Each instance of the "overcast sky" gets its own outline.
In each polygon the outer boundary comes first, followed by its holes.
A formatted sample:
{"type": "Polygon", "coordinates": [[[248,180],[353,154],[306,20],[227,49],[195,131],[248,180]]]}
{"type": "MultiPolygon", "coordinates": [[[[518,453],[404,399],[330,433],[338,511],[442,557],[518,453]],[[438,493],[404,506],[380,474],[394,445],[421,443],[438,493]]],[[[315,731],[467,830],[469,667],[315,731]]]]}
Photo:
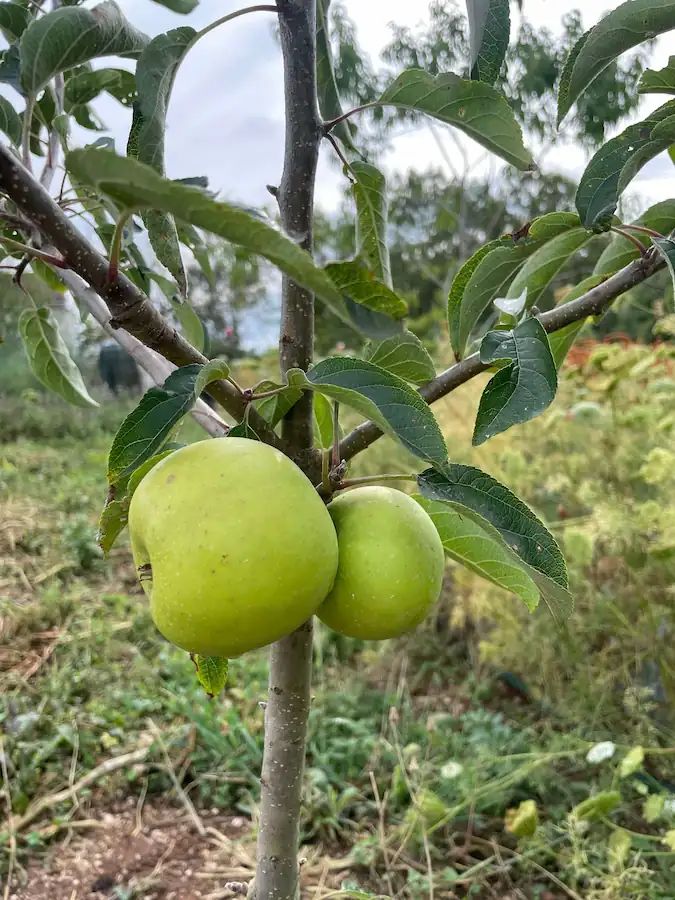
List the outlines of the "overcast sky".
{"type": "MultiPolygon", "coordinates": [[[[272,35],[273,15],[259,12],[234,21],[206,36],[181,67],[170,105],[167,141],[167,173],[171,178],[208,174],[212,187],[220,189],[226,198],[256,205],[270,201],[264,185],[278,182],[282,166],[283,140],[283,101],[280,50],[272,35]]],[[[389,22],[413,26],[426,17],[426,3],[419,0],[346,0],[347,11],[357,24],[360,46],[375,58],[390,37],[389,22]]],[[[233,0],[202,0],[196,11],[187,17],[169,12],[150,0],[118,0],[132,23],[152,35],[187,22],[197,28],[244,4],[233,0]]],[[[397,137],[385,161],[389,170],[444,165],[430,130],[423,128],[397,137]]],[[[595,23],[603,11],[620,4],[608,2],[579,4],[568,0],[524,0],[525,11],[532,24],[556,29],[564,12],[583,6],[585,28],[595,23]]],[[[647,205],[660,197],[663,176],[673,171],[669,160],[664,159],[647,166],[638,184],[647,205]]],[[[325,157],[319,171],[318,200],[324,206],[333,207],[340,198],[340,175],[325,157]]],[[[556,168],[578,176],[584,167],[584,157],[576,148],[558,147],[546,160],[546,169],[556,168]]],[[[128,131],[128,115],[113,100],[101,102],[97,108],[114,133],[122,150],[128,131]]],[[[664,66],[668,55],[666,46],[669,36],[661,41],[653,63],[664,66]]],[[[653,97],[645,101],[653,107],[661,104],[664,98],[653,97]]]]}

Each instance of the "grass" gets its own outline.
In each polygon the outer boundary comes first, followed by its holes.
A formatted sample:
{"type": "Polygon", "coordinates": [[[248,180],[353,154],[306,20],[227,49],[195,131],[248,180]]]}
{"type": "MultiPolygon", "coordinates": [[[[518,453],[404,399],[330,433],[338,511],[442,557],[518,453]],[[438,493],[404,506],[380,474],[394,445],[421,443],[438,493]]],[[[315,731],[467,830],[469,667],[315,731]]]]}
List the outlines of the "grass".
{"type": "MultiPolygon", "coordinates": [[[[567,552],[578,609],[562,632],[543,614],[528,615],[511,597],[450,566],[443,601],[433,618],[411,638],[380,647],[339,638],[322,627],[318,632],[302,827],[305,844],[351,861],[345,884],[406,898],[484,896],[609,899],[675,896],[675,856],[663,841],[675,824],[669,797],[673,781],[670,678],[675,662],[670,636],[673,573],[670,549],[675,469],[671,464],[670,357],[637,350],[599,355],[568,376],[555,406],[544,418],[470,451],[470,426],[478,385],[457,392],[437,409],[454,458],[480,465],[521,493],[553,527],[567,552]],[[590,796],[619,789],[621,805],[598,821],[579,821],[570,812],[590,796]],[[506,813],[533,799],[539,812],[534,834],[515,834],[505,826],[506,813]],[[585,757],[597,740],[615,743],[613,758],[592,765],[585,757]],[[621,774],[621,760],[638,744],[647,752],[634,773],[621,774]]],[[[95,546],[96,515],[105,497],[105,461],[113,427],[124,416],[125,404],[64,419],[36,398],[32,410],[0,400],[0,421],[12,421],[13,432],[0,449],[0,674],[2,734],[13,813],[20,817],[38,797],[51,796],[104,761],[152,743],[151,765],[131,765],[81,793],[79,811],[69,798],[32,823],[18,835],[18,864],[45,852],[53,832],[90,810],[101,811],[117,794],[175,800],[176,778],[200,811],[217,806],[255,819],[262,748],[265,653],[250,654],[232,664],[229,689],[213,702],[201,692],[188,657],[162,640],[154,629],[124,541],[105,562],[95,546]],[[154,727],[159,727],[170,767],[157,744],[154,727]]],[[[361,473],[415,468],[413,461],[382,440],[357,462],[361,473]]],[[[7,863],[10,834],[2,835],[7,863]]]]}

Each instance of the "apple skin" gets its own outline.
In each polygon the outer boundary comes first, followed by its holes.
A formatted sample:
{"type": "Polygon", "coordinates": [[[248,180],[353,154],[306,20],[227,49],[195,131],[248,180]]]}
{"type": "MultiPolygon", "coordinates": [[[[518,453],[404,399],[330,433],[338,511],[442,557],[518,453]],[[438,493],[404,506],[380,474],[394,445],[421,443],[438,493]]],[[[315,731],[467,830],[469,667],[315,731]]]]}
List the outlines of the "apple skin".
{"type": "Polygon", "coordinates": [[[337,539],[331,517],[309,480],[289,458],[266,444],[242,438],[221,438],[194,443],[173,453],[154,467],[142,480],[130,503],[129,524],[135,566],[151,565],[151,578],[142,580],[157,628],[168,640],[189,652],[231,658],[273,642],[294,631],[315,613],[332,586],[337,567],[337,539]]]}
{"type": "Polygon", "coordinates": [[[399,636],[415,628],[425,617],[440,595],[445,565],[443,545],[431,518],[413,499],[398,490],[379,486],[369,486],[351,490],[337,497],[328,507],[338,535],[339,559],[338,571],[333,588],[316,615],[331,628],[347,636],[367,640],[383,640],[399,636]]]}

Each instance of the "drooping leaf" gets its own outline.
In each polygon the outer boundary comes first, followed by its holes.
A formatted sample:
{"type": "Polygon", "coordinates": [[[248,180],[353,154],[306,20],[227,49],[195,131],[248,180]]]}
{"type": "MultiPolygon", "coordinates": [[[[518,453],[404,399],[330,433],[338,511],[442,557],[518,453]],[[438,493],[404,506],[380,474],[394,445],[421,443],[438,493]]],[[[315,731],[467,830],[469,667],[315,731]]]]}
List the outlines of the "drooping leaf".
{"type": "MultiPolygon", "coordinates": [[[[135,154],[139,161],[150,166],[161,175],[165,175],[165,135],[168,106],[176,74],[185,55],[196,37],[196,30],[190,27],[181,27],[155,37],[144,50],[139,59],[136,71],[136,83],[138,95],[138,104],[135,113],[136,122],[133,143],[135,154]]],[[[176,280],[182,295],[187,296],[187,277],[181,254],[177,229],[172,217],[161,210],[150,210],[143,214],[150,242],[159,260],[171,273],[176,280]]]]}
{"type": "Polygon", "coordinates": [[[358,161],[350,164],[350,170],[356,180],[353,189],[357,212],[357,248],[359,253],[366,261],[377,279],[387,287],[392,288],[389,247],[387,241],[388,206],[385,177],[374,165],[358,161]]]}
{"type": "Polygon", "coordinates": [[[16,90],[22,96],[26,95],[21,83],[20,58],[19,48],[18,43],[10,45],[10,47],[0,53],[0,83],[6,83],[16,90]]]}
{"type": "Polygon", "coordinates": [[[638,87],[638,93],[644,94],[651,93],[662,93],[675,95],[675,56],[671,56],[666,67],[658,71],[650,69],[645,70],[642,75],[638,87]]]}
{"type": "Polygon", "coordinates": [[[186,222],[176,222],[179,240],[190,249],[195,259],[207,281],[210,287],[214,287],[215,277],[211,263],[208,248],[201,234],[192,226],[186,222]]]}
{"type": "Polygon", "coordinates": [[[333,442],[333,432],[334,430],[332,405],[326,396],[319,392],[314,392],[313,401],[313,428],[315,445],[322,449],[327,449],[331,447],[333,442]]]}
{"type": "Polygon", "coordinates": [[[24,309],[18,320],[19,332],[28,357],[31,370],[43,385],[73,405],[81,407],[98,407],[98,403],[90,396],[78,368],[72,359],[67,347],[60,334],[57,321],[47,307],[24,309]]]}
{"type": "Polygon", "coordinates": [[[136,83],[134,73],[123,69],[111,68],[102,69],[79,71],[66,80],[64,94],[64,98],[66,110],[71,109],[76,106],[89,103],[98,97],[104,90],[126,107],[131,107],[136,99],[136,83]]]}
{"type": "Polygon", "coordinates": [[[196,9],[199,4],[200,0],[152,0],[155,2],[174,12],[182,14],[187,14],[196,9]]]}
{"type": "Polygon", "coordinates": [[[107,477],[111,485],[127,477],[144,462],[154,456],[168,439],[174,426],[190,411],[196,399],[195,386],[203,366],[189,365],[175,370],[168,377],[161,388],[153,387],[146,392],[138,405],[124,420],[116,434],[109,452],[107,477]]]}
{"type": "Polygon", "coordinates": [[[228,364],[225,360],[215,359],[210,361],[202,367],[195,383],[194,389],[196,396],[201,395],[206,386],[214,381],[229,378],[230,372],[230,368],[228,364]]]}
{"type": "MultiPolygon", "coordinates": [[[[303,391],[299,388],[287,387],[273,396],[254,401],[254,406],[261,416],[274,428],[298,401],[302,396],[303,391]]],[[[263,381],[255,391],[261,393],[284,387],[271,381],[263,381]]]]}
{"type": "Polygon", "coordinates": [[[403,380],[371,363],[357,359],[341,357],[325,359],[306,373],[298,369],[290,370],[287,377],[290,385],[318,391],[372,420],[387,434],[398,439],[409,451],[420,458],[435,462],[444,462],[447,458],[447,450],[443,436],[430,408],[414,390],[403,380]]]}
{"type": "Polygon", "coordinates": [[[467,7],[469,23],[471,62],[471,78],[493,85],[498,80],[508,47],[510,32],[510,0],[467,0],[467,7]]]}
{"type": "Polygon", "coordinates": [[[525,236],[519,234],[506,236],[482,248],[464,264],[454,279],[450,292],[449,303],[449,324],[453,348],[458,357],[463,356],[470,337],[477,324],[495,298],[503,296],[508,285],[525,262],[534,252],[559,235],[579,226],[579,217],[570,213],[550,213],[534,221],[525,236]]]}
{"type": "Polygon", "coordinates": [[[675,241],[671,238],[659,238],[653,237],[652,242],[664,260],[670,272],[674,287],[675,285],[675,241]]]}
{"type": "Polygon", "coordinates": [[[538,606],[540,596],[537,586],[524,569],[513,560],[513,555],[504,549],[502,541],[494,538],[474,521],[448,503],[432,500],[419,496],[414,497],[430,516],[438,531],[446,553],[454,560],[494,584],[514,594],[524,601],[528,608],[532,611],[538,606]]]}
{"type": "Polygon", "coordinates": [[[345,295],[343,300],[353,328],[369,339],[382,340],[402,332],[404,327],[402,319],[396,319],[355,302],[345,295]]]}
{"type": "Polygon", "coordinates": [[[405,331],[400,334],[392,336],[373,348],[370,354],[367,358],[369,362],[394,374],[406,381],[418,385],[423,384],[434,378],[436,373],[433,360],[418,337],[411,332],[405,331]]]}
{"type": "Polygon", "coordinates": [[[22,122],[20,116],[10,102],[4,96],[0,95],[0,131],[7,136],[12,143],[17,147],[21,146],[22,134],[22,122]]]}
{"type": "Polygon", "coordinates": [[[106,0],[90,10],[79,7],[66,7],[55,10],[33,20],[23,33],[20,43],[21,81],[26,92],[34,96],[58,73],[82,64],[99,56],[137,57],[148,42],[147,36],[134,28],[126,19],[118,5],[112,0],[106,0]]]}
{"type": "Polygon", "coordinates": [[[67,157],[67,167],[79,181],[95,186],[124,208],[148,208],[161,209],[184,221],[221,237],[269,260],[302,286],[314,292],[340,319],[352,326],[341,295],[325,272],[315,265],[310,255],[283,234],[260,220],[230,205],[213,200],[201,191],[163,178],[150,168],[132,159],[118,156],[108,151],[87,148],[70,152],[67,157]]]}
{"type": "Polygon", "coordinates": [[[545,602],[556,619],[562,619],[569,615],[572,607],[564,558],[554,538],[532,511],[506,487],[482,471],[471,466],[449,463],[421,473],[418,477],[418,484],[422,495],[431,500],[447,502],[469,517],[492,536],[502,540],[504,548],[510,552],[537,585],[545,602]]]}
{"type": "Polygon", "coordinates": [[[479,404],[472,444],[478,446],[495,435],[538,416],[549,406],[555,397],[557,386],[557,372],[546,333],[537,318],[531,316],[511,331],[491,331],[485,335],[480,348],[480,358],[482,363],[492,363],[502,360],[511,360],[510,364],[499,369],[485,388],[479,404]]]}
{"type": "MultiPolygon", "coordinates": [[[[198,680],[207,693],[209,697],[215,697],[223,691],[226,685],[228,677],[229,663],[226,658],[211,656],[206,656],[195,654],[193,660],[196,670],[198,680]]],[[[161,0],[167,5],[169,5],[165,0],[161,0]]],[[[171,2],[176,2],[176,0],[171,0],[171,2]]]]}
{"type": "Polygon", "coordinates": [[[19,3],[13,2],[2,2],[0,5],[0,30],[9,44],[11,44],[18,40],[26,29],[31,21],[32,17],[29,9],[19,3]]]}
{"type": "Polygon", "coordinates": [[[518,298],[527,289],[527,308],[537,305],[542,295],[557,275],[573,255],[581,249],[595,236],[583,228],[576,228],[555,237],[535,251],[527,260],[513,280],[507,293],[507,298],[518,298]]]}
{"type": "MultiPolygon", "coordinates": [[[[330,0],[317,0],[316,15],[317,90],[318,94],[320,111],[325,121],[331,121],[340,117],[343,112],[336,81],[329,35],[328,30],[328,13],[330,0]]],[[[352,137],[350,122],[345,120],[339,123],[330,132],[341,141],[347,149],[356,152],[352,137]]]]}
{"type": "Polygon", "coordinates": [[[585,89],[610,65],[623,53],[643,42],[675,28],[675,0],[628,0],[601,18],[599,22],[579,40],[565,64],[561,78],[558,102],[558,122],[560,123],[585,89]]]}
{"type": "MultiPolygon", "coordinates": [[[[548,335],[551,353],[558,371],[574,342],[587,323],[588,319],[582,319],[548,335]]],[[[603,275],[590,275],[564,296],[563,302],[568,303],[583,295],[606,280],[607,276],[603,275]]]]}
{"type": "Polygon", "coordinates": [[[356,303],[394,318],[402,318],[409,311],[404,301],[385,284],[375,278],[372,272],[359,259],[330,263],[325,266],[325,271],[341,292],[356,303]]]}
{"type": "MultiPolygon", "coordinates": [[[[605,249],[599,258],[594,269],[594,274],[603,275],[611,275],[623,268],[639,256],[639,251],[635,244],[619,234],[614,234],[610,243],[605,249]]],[[[652,206],[648,209],[631,224],[640,225],[651,229],[665,235],[675,229],[675,200],[664,200],[652,206]]],[[[638,238],[646,246],[651,245],[651,238],[648,234],[640,233],[638,238]]]]}
{"type": "Polygon", "coordinates": [[[675,99],[660,107],[641,122],[630,126],[619,135],[606,143],[594,155],[583,174],[575,199],[576,206],[583,225],[588,228],[602,228],[609,224],[618,204],[619,198],[629,183],[646,163],[675,143],[675,99]]]}
{"type": "Polygon", "coordinates": [[[205,333],[203,325],[198,315],[189,303],[174,296],[170,301],[172,309],[180,325],[180,330],[183,335],[198,351],[203,352],[205,345],[205,333]]]}
{"type": "Polygon", "coordinates": [[[428,114],[437,119],[460,129],[482,146],[521,170],[530,169],[533,163],[531,155],[524,146],[521,131],[510,106],[503,96],[486,83],[462,79],[452,73],[443,73],[434,77],[422,69],[408,69],[399,75],[395,81],[386,89],[377,102],[382,105],[388,105],[428,114]]]}

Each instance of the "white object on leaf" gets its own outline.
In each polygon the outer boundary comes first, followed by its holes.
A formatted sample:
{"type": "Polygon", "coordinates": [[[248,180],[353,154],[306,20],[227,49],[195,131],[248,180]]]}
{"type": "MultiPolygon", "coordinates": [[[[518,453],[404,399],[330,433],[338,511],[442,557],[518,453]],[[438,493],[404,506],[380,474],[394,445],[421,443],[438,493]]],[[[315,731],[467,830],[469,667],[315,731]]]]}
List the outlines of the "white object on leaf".
{"type": "Polygon", "coordinates": [[[440,771],[441,777],[446,780],[451,780],[457,778],[462,774],[464,767],[459,763],[455,761],[450,761],[443,765],[440,771]]]}
{"type": "Polygon", "coordinates": [[[616,748],[615,744],[609,740],[595,744],[588,752],[586,758],[587,762],[592,763],[600,763],[612,758],[615,754],[616,748]]]}
{"type": "Polygon", "coordinates": [[[493,301],[496,308],[501,312],[511,316],[517,318],[521,315],[525,308],[527,300],[527,287],[525,287],[520,295],[515,298],[498,298],[493,301]]]}

